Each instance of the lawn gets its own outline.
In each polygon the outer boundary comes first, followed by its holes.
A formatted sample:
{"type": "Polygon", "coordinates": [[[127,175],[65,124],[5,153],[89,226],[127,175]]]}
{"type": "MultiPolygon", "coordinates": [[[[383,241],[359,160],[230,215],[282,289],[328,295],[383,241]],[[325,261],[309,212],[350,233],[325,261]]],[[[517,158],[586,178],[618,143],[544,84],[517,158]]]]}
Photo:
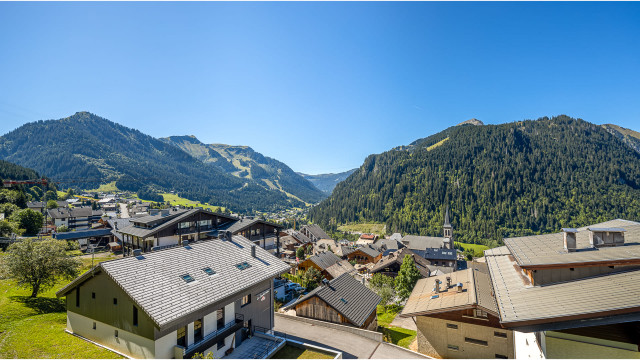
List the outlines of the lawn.
{"type": "Polygon", "coordinates": [[[350,224],[339,226],[338,231],[349,232],[372,233],[380,235],[384,235],[386,232],[386,224],[368,223],[363,223],[361,224],[350,224]]]}
{"type": "MultiPolygon", "coordinates": [[[[39,294],[37,298],[31,298],[29,289],[17,288],[14,280],[4,278],[0,283],[0,338],[0,358],[122,358],[118,355],[66,333],[66,313],[63,299],[56,298],[55,292],[67,284],[68,280],[61,280],[53,288],[39,294]]],[[[87,271],[91,264],[91,258],[82,259],[83,265],[82,271],[87,271]]],[[[109,256],[96,256],[96,263],[113,258],[109,256]]]]}
{"type": "Polygon", "coordinates": [[[464,250],[470,249],[469,250],[473,251],[476,257],[480,257],[484,256],[484,255],[483,251],[489,249],[489,247],[485,245],[477,244],[472,244],[457,242],[455,242],[456,245],[460,245],[464,250]]]}
{"type": "Polygon", "coordinates": [[[273,359],[332,359],[335,357],[326,353],[314,351],[308,349],[304,349],[289,345],[285,345],[285,346],[271,357],[273,359]]]}
{"type": "Polygon", "coordinates": [[[417,335],[416,331],[406,329],[389,325],[400,311],[403,309],[400,307],[391,305],[386,307],[379,305],[377,309],[378,331],[382,332],[385,339],[385,341],[401,346],[405,348],[409,348],[409,346],[413,341],[417,335]]]}
{"type": "Polygon", "coordinates": [[[210,210],[214,212],[220,212],[224,211],[224,207],[208,205],[200,203],[196,201],[192,201],[174,194],[168,193],[163,193],[161,194],[163,197],[165,202],[169,202],[173,205],[178,205],[192,207],[201,207],[210,210]]]}

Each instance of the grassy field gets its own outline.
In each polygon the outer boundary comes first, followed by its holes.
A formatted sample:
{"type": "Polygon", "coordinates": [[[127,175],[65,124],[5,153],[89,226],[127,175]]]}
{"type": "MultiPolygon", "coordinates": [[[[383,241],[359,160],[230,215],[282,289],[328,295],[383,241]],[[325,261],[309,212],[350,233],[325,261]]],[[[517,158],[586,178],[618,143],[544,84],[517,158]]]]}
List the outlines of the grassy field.
{"type": "Polygon", "coordinates": [[[304,349],[288,345],[286,345],[271,357],[273,359],[333,359],[332,355],[307,349],[304,349]]]}
{"type": "Polygon", "coordinates": [[[473,251],[476,257],[480,257],[484,256],[483,251],[489,249],[489,247],[485,245],[477,244],[469,244],[465,243],[455,242],[456,245],[460,245],[463,249],[473,251]]]}
{"type": "Polygon", "coordinates": [[[105,184],[101,184],[98,188],[90,190],[85,190],[88,192],[101,192],[110,193],[117,192],[119,191],[116,185],[116,181],[112,181],[112,182],[105,184]]]}
{"type": "Polygon", "coordinates": [[[169,202],[173,205],[200,207],[216,212],[224,211],[224,207],[208,205],[186,199],[174,194],[168,193],[162,193],[163,199],[164,197],[165,202],[169,202]]]}
{"type": "Polygon", "coordinates": [[[449,137],[446,138],[440,141],[439,142],[427,147],[427,151],[430,151],[440,146],[448,140],[449,140],[449,137]]]}
{"type": "Polygon", "coordinates": [[[388,306],[386,310],[385,310],[384,306],[379,305],[377,309],[378,330],[384,334],[385,341],[404,347],[408,349],[410,344],[411,344],[417,335],[416,331],[406,329],[389,325],[402,309],[401,307],[392,306],[388,306]]]}
{"type": "Polygon", "coordinates": [[[385,224],[369,223],[364,223],[360,224],[350,224],[339,226],[338,231],[351,232],[372,233],[381,235],[386,233],[386,228],[385,224]]]}
{"type": "MultiPolygon", "coordinates": [[[[54,288],[40,294],[34,299],[30,297],[30,290],[22,288],[17,288],[15,282],[10,280],[0,280],[0,358],[122,358],[117,354],[99,347],[64,332],[66,325],[66,314],[64,304],[64,299],[57,299],[54,293],[69,282],[65,280],[59,281],[54,288]]],[[[84,272],[89,269],[91,262],[91,258],[82,258],[84,272]]],[[[112,255],[96,257],[96,262],[113,259],[112,255]]]]}

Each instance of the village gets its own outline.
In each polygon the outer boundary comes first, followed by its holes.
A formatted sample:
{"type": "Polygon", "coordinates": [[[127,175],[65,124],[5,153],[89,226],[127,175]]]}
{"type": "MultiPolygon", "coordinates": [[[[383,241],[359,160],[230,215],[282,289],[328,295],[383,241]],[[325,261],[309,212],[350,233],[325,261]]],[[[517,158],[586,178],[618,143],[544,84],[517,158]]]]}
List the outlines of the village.
{"type": "MultiPolygon", "coordinates": [[[[55,291],[55,296],[64,301],[67,319],[66,334],[84,340],[87,348],[100,347],[115,355],[130,358],[296,358],[302,353],[318,358],[578,358],[594,356],[605,358],[638,358],[637,338],[623,335],[640,331],[635,325],[639,312],[640,223],[619,219],[577,228],[565,228],[559,233],[504,239],[504,246],[486,250],[479,256],[470,257],[456,246],[449,207],[442,221],[442,236],[362,233],[357,240],[334,239],[314,223],[294,229],[257,217],[212,211],[201,207],[163,206],[114,194],[96,193],[49,202],[29,202],[27,208],[43,213],[48,220],[38,238],[52,238],[76,245],[75,256],[92,262],[87,271],[55,291]],[[617,297],[606,296],[613,290],[619,292],[617,297]]],[[[6,240],[15,243],[32,240],[15,238],[6,240]]]]}

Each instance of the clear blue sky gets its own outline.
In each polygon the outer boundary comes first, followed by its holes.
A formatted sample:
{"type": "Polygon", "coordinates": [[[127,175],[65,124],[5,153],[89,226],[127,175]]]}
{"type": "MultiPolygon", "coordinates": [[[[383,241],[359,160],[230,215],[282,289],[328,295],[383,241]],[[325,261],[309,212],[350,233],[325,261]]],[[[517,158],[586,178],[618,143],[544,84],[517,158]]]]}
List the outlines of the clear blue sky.
{"type": "Polygon", "coordinates": [[[598,124],[611,122],[640,131],[640,3],[337,3],[0,3],[0,130],[2,134],[33,120],[63,118],[83,109],[157,137],[194,134],[204,142],[245,145],[284,162],[297,171],[312,173],[337,172],[360,166],[365,157],[426,136],[473,117],[493,124],[567,113],[598,124]]]}

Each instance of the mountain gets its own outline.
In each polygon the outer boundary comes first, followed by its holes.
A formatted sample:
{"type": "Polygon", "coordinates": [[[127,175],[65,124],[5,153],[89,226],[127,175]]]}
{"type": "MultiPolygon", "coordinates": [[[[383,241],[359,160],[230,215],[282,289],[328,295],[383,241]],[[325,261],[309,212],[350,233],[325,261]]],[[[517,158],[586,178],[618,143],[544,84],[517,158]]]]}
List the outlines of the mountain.
{"type": "Polygon", "coordinates": [[[458,126],[462,125],[466,125],[468,124],[477,126],[484,125],[484,123],[480,120],[473,118],[468,120],[467,120],[458,124],[458,126]]]}
{"type": "Polygon", "coordinates": [[[358,169],[353,169],[344,172],[338,173],[331,173],[325,174],[311,175],[300,173],[298,174],[300,175],[312,183],[317,188],[327,194],[331,194],[336,185],[345,179],[358,169]]]}
{"type": "Polygon", "coordinates": [[[182,197],[245,212],[282,209],[304,205],[301,201],[291,198],[279,191],[266,189],[250,179],[242,179],[210,166],[195,158],[176,146],[87,112],[79,112],[65,119],[40,121],[26,124],[0,137],[0,158],[27,167],[32,168],[53,178],[69,180],[66,185],[85,189],[98,187],[96,182],[107,183],[114,181],[120,190],[163,192],[175,189],[182,197]]]}
{"type": "Polygon", "coordinates": [[[602,127],[585,121],[564,116],[496,125],[470,126],[455,126],[423,139],[416,140],[412,145],[369,156],[358,170],[335,188],[331,196],[309,211],[311,220],[330,229],[338,225],[351,222],[385,222],[390,232],[429,235],[441,234],[445,208],[450,205],[454,234],[460,241],[496,245],[504,237],[559,231],[560,227],[575,227],[616,218],[640,221],[640,155],[602,127]]]}
{"type": "Polygon", "coordinates": [[[290,197],[309,203],[315,203],[325,198],[325,194],[303,177],[296,173],[285,164],[272,158],[266,157],[247,146],[236,146],[221,144],[205,144],[201,142],[194,136],[172,136],[161,140],[180,148],[192,156],[226,173],[242,179],[248,179],[253,180],[266,189],[277,190],[290,197]]]}
{"type": "Polygon", "coordinates": [[[602,127],[610,133],[622,141],[630,147],[636,151],[640,153],[640,133],[635,131],[612,124],[603,124],[602,127]]]}

